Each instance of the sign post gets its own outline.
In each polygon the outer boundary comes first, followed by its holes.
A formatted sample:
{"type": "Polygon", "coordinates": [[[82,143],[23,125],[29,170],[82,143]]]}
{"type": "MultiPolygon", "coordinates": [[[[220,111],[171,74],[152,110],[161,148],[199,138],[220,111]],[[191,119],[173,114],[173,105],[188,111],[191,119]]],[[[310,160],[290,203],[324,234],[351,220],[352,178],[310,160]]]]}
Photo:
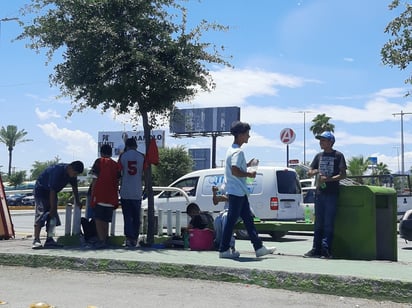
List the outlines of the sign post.
{"type": "Polygon", "coordinates": [[[280,138],[281,142],[287,145],[286,154],[286,166],[289,167],[289,144],[293,143],[294,139],[295,141],[296,136],[295,132],[290,128],[284,128],[280,133],[280,138]]]}

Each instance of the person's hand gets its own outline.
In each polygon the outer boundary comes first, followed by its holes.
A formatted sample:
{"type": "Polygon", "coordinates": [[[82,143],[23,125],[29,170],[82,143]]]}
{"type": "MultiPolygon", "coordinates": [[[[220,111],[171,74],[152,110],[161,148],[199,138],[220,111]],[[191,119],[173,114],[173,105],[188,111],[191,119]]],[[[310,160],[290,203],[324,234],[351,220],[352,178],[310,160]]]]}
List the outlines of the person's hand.
{"type": "Polygon", "coordinates": [[[257,173],[256,171],[252,171],[247,173],[249,175],[247,177],[251,178],[255,178],[257,173]]]}
{"type": "Polygon", "coordinates": [[[254,167],[258,166],[259,162],[259,160],[255,158],[251,159],[247,164],[247,167],[254,167]]]}

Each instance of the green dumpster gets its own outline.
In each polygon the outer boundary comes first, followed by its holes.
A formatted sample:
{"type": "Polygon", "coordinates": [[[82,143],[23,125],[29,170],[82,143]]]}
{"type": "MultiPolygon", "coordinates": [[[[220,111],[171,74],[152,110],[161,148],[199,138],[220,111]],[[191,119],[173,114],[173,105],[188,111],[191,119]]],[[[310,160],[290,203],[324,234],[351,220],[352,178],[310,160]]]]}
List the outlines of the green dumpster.
{"type": "Polygon", "coordinates": [[[377,186],[345,186],[341,185],[340,188],[335,225],[334,238],[332,246],[332,254],[334,258],[349,259],[372,260],[384,260],[397,261],[397,201],[395,189],[377,186]]]}

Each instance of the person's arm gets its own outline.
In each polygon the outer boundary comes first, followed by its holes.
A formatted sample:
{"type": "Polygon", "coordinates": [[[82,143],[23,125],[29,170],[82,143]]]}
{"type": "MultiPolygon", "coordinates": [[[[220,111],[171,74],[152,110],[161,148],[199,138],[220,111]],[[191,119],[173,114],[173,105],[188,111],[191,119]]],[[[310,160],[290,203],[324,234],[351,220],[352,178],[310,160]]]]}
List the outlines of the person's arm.
{"type": "Polygon", "coordinates": [[[50,208],[49,213],[50,217],[55,217],[57,213],[57,192],[54,190],[50,190],[49,195],[50,208]]]}
{"type": "Polygon", "coordinates": [[[319,173],[319,170],[317,169],[309,169],[307,173],[309,177],[310,176],[311,177],[319,173]]]}
{"type": "Polygon", "coordinates": [[[255,178],[257,173],[256,171],[248,172],[243,171],[239,168],[237,166],[233,166],[231,167],[232,175],[233,175],[237,177],[244,177],[255,178]]]}
{"type": "Polygon", "coordinates": [[[213,197],[213,204],[216,205],[220,202],[224,202],[228,201],[228,197],[225,195],[217,195],[218,189],[219,191],[218,187],[214,186],[212,187],[213,197]]]}
{"type": "Polygon", "coordinates": [[[324,177],[324,182],[328,182],[339,181],[346,178],[346,169],[340,169],[340,170],[339,174],[329,177],[324,177]]]}

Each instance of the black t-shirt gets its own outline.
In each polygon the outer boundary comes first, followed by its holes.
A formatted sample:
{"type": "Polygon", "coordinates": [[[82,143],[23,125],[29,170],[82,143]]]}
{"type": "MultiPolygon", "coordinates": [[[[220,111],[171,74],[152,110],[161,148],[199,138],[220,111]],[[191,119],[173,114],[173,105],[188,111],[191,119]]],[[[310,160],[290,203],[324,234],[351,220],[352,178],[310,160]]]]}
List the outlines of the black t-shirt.
{"type": "Polygon", "coordinates": [[[201,212],[200,214],[196,215],[191,219],[190,224],[193,228],[198,229],[204,229],[206,228],[213,229],[213,223],[214,219],[213,218],[210,214],[205,212],[201,212]]]}
{"type": "MultiPolygon", "coordinates": [[[[318,169],[320,173],[326,176],[331,177],[339,174],[341,169],[347,169],[347,167],[344,155],[340,151],[334,150],[330,153],[322,152],[317,154],[312,162],[310,166],[313,169],[318,169]]],[[[320,188],[317,192],[328,194],[338,194],[339,190],[339,181],[335,181],[331,182],[325,182],[326,185],[325,188],[320,188]]]]}

